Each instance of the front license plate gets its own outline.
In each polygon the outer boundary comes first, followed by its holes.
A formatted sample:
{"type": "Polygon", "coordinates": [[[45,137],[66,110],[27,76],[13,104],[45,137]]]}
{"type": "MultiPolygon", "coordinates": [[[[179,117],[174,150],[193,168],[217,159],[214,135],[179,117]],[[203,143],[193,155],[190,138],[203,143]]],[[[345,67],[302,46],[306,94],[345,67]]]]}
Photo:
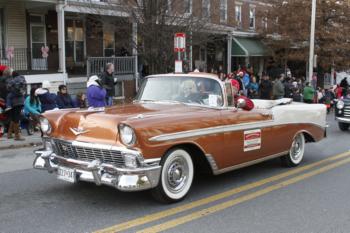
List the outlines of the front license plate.
{"type": "Polygon", "coordinates": [[[76,174],[75,169],[68,168],[64,167],[58,167],[57,173],[57,177],[58,179],[73,183],[77,182],[76,181],[76,174]]]}

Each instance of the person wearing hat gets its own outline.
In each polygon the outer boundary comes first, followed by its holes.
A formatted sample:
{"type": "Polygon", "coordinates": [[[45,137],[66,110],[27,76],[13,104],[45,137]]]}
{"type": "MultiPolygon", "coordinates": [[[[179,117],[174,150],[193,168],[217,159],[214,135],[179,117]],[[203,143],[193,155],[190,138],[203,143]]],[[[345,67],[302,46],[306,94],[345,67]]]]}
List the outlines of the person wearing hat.
{"type": "Polygon", "coordinates": [[[13,132],[15,135],[14,140],[23,140],[25,139],[21,137],[20,130],[20,122],[22,119],[22,112],[24,105],[24,95],[26,91],[26,81],[24,77],[20,75],[19,75],[15,77],[14,77],[9,80],[7,84],[7,88],[9,92],[6,99],[6,111],[8,112],[9,120],[10,118],[10,123],[8,129],[8,139],[13,138],[13,132]]]}
{"type": "Polygon", "coordinates": [[[247,97],[243,95],[239,95],[239,93],[240,85],[238,81],[234,79],[232,79],[230,80],[231,84],[233,97],[233,105],[237,107],[240,102],[243,101],[245,102],[245,106],[242,107],[243,110],[249,111],[253,109],[254,108],[254,104],[252,100],[247,97]]]}
{"type": "Polygon", "coordinates": [[[94,108],[98,107],[102,107],[106,106],[106,97],[107,93],[106,89],[102,87],[101,82],[98,76],[94,75],[90,77],[87,83],[87,95],[88,103],[89,107],[94,107],[94,108]]]}
{"type": "Polygon", "coordinates": [[[38,96],[41,103],[42,112],[49,111],[47,110],[52,110],[57,108],[56,99],[56,95],[52,93],[50,93],[51,84],[48,80],[44,80],[42,84],[42,87],[37,89],[34,93],[38,96]]]}

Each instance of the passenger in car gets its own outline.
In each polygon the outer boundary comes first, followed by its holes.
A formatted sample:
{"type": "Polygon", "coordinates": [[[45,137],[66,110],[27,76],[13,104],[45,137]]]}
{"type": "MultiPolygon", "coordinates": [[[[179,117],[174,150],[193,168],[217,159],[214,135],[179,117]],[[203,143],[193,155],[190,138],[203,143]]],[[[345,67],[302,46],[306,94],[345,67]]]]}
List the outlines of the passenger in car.
{"type": "Polygon", "coordinates": [[[232,93],[233,91],[234,104],[237,108],[238,107],[240,106],[238,106],[241,101],[244,101],[245,103],[246,104],[242,107],[241,108],[244,110],[249,111],[253,109],[254,108],[254,104],[252,100],[247,97],[243,96],[244,95],[239,95],[239,93],[240,85],[238,81],[234,79],[231,79],[232,93]]]}

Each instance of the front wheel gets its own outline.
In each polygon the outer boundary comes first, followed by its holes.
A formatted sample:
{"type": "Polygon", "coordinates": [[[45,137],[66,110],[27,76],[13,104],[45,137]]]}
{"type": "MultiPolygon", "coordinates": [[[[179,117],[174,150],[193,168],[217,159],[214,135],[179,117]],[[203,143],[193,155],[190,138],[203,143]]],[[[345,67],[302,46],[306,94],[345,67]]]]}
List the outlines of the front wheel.
{"type": "Polygon", "coordinates": [[[160,179],[158,186],[152,189],[152,194],[154,198],[158,201],[165,203],[170,203],[177,202],[183,199],[188,193],[191,187],[194,175],[194,168],[193,164],[192,159],[188,152],[182,149],[175,149],[168,152],[164,157],[161,162],[162,168],[160,179]]]}
{"type": "Polygon", "coordinates": [[[287,167],[293,167],[298,166],[301,162],[304,156],[305,146],[305,138],[303,134],[304,133],[300,133],[295,136],[288,154],[282,157],[281,158],[282,164],[287,167]]]}
{"type": "Polygon", "coordinates": [[[341,122],[338,122],[339,129],[342,131],[347,131],[349,128],[350,124],[345,123],[341,122]]]}

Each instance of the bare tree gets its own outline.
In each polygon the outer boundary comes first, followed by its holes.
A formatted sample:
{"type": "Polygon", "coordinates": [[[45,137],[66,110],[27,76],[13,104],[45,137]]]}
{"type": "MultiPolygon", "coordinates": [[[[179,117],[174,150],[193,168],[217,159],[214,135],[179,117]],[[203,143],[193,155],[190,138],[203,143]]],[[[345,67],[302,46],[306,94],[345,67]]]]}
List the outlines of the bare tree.
{"type": "MultiPolygon", "coordinates": [[[[175,54],[174,51],[174,34],[177,32],[185,32],[187,37],[186,40],[187,47],[205,45],[209,42],[214,42],[218,39],[214,34],[219,32],[223,34],[227,33],[225,27],[212,23],[214,19],[219,16],[219,5],[215,4],[207,8],[206,5],[200,4],[196,1],[160,0],[119,0],[114,3],[108,2],[107,9],[123,12],[123,17],[114,18],[112,24],[118,29],[116,34],[119,46],[127,51],[126,54],[130,54],[133,49],[137,49],[138,53],[142,59],[142,63],[148,66],[149,73],[159,73],[172,71],[174,67],[175,54]],[[138,39],[136,42],[132,40],[131,35],[132,22],[138,25],[137,31],[138,39]]],[[[98,12],[100,8],[94,4],[95,13],[90,15],[90,29],[97,31],[102,30],[103,18],[98,12]]],[[[189,49],[187,49],[187,53],[181,58],[185,60],[189,58],[189,49]]]]}
{"type": "MultiPolygon", "coordinates": [[[[282,64],[286,63],[287,60],[308,61],[310,27],[311,1],[301,0],[270,0],[266,2],[269,6],[266,11],[260,13],[260,17],[267,18],[267,28],[263,28],[260,32],[264,37],[265,41],[275,50],[275,60],[282,64]]],[[[318,66],[326,70],[333,66],[339,69],[344,69],[349,68],[350,48],[350,44],[347,36],[350,30],[350,20],[348,16],[350,12],[348,1],[324,0],[317,0],[315,46],[315,53],[318,57],[318,66]]]]}

